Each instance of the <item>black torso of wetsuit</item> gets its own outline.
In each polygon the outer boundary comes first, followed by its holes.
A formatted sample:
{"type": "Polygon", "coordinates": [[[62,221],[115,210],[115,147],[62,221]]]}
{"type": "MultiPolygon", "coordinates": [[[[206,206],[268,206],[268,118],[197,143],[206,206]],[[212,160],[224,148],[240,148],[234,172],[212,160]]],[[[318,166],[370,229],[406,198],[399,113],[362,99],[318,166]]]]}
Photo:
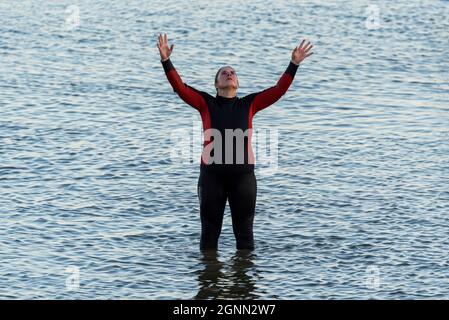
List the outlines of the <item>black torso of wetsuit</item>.
{"type": "Polygon", "coordinates": [[[205,149],[202,156],[201,169],[203,170],[234,174],[254,171],[254,164],[250,142],[252,131],[251,123],[252,117],[250,110],[253,96],[249,95],[242,98],[237,97],[229,98],[217,95],[214,97],[206,93],[200,92],[207,104],[211,130],[216,130],[214,135],[210,137],[209,141],[205,141],[203,146],[207,146],[209,142],[212,144],[209,149],[205,149]],[[218,144],[217,138],[221,140],[218,144]]]}

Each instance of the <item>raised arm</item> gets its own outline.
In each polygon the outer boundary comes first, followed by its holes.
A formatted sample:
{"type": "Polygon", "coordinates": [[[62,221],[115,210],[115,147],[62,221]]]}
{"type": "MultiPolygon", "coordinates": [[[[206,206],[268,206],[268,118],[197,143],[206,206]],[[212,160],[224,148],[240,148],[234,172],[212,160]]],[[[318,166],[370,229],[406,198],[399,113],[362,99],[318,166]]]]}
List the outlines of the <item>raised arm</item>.
{"type": "Polygon", "coordinates": [[[201,94],[195,89],[191,87],[184,83],[170,60],[170,56],[174,47],[174,43],[169,48],[167,36],[166,34],[162,35],[160,34],[158,37],[158,41],[157,45],[161,58],[161,62],[165,72],[166,76],[172,87],[174,91],[178,94],[181,99],[194,108],[201,112],[206,106],[205,101],[201,94]]]}
{"type": "Polygon", "coordinates": [[[306,40],[302,40],[301,44],[293,49],[292,53],[291,60],[287,68],[280,78],[275,86],[269,88],[259,92],[255,96],[253,102],[254,109],[253,110],[253,114],[257,113],[257,112],[266,108],[274,103],[282,97],[286,92],[290,86],[294,78],[299,65],[304,59],[313,54],[313,52],[309,52],[313,46],[309,42],[304,45],[305,41],[306,40]]]}

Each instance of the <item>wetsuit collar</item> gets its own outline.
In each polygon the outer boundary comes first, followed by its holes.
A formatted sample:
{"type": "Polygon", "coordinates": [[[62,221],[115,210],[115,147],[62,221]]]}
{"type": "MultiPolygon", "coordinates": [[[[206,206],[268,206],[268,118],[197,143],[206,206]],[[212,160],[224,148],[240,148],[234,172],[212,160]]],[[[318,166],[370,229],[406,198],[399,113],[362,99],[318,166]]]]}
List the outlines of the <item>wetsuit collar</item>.
{"type": "Polygon", "coordinates": [[[231,98],[220,96],[217,93],[216,98],[217,99],[218,99],[222,101],[233,101],[238,97],[236,96],[235,96],[231,98]]]}

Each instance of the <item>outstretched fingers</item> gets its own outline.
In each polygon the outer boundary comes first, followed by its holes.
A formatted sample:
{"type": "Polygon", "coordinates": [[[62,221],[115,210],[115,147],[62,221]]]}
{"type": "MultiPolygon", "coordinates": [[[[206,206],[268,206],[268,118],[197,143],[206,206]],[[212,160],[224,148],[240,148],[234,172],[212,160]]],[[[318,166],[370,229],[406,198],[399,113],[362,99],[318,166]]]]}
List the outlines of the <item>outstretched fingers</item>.
{"type": "Polygon", "coordinates": [[[163,47],[162,46],[162,39],[160,33],[158,36],[158,43],[157,43],[159,48],[163,47]]]}
{"type": "Polygon", "coordinates": [[[168,47],[168,43],[167,34],[159,34],[158,39],[158,46],[159,48],[163,48],[168,47]]]}
{"type": "Polygon", "coordinates": [[[158,37],[159,44],[162,45],[166,43],[167,41],[167,37],[165,33],[165,35],[161,34],[159,34],[158,37]]]}
{"type": "Polygon", "coordinates": [[[309,41],[308,43],[304,49],[304,50],[306,53],[310,51],[310,50],[313,46],[309,41]]]}

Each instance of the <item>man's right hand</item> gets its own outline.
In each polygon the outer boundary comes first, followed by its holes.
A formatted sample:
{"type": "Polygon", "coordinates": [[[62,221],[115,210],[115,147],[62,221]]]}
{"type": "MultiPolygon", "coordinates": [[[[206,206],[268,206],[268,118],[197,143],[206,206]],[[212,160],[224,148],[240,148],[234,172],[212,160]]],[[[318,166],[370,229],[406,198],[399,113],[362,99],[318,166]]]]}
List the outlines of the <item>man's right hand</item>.
{"type": "Polygon", "coordinates": [[[174,46],[174,44],[173,43],[169,48],[167,36],[165,33],[164,35],[160,34],[159,33],[157,47],[158,47],[162,61],[167,60],[170,56],[173,50],[174,46]]]}

